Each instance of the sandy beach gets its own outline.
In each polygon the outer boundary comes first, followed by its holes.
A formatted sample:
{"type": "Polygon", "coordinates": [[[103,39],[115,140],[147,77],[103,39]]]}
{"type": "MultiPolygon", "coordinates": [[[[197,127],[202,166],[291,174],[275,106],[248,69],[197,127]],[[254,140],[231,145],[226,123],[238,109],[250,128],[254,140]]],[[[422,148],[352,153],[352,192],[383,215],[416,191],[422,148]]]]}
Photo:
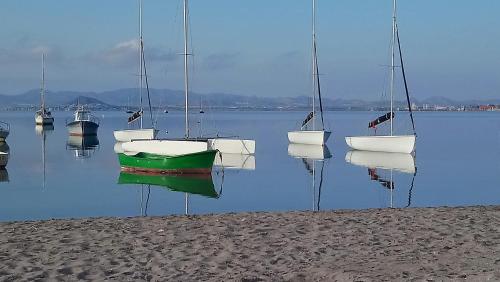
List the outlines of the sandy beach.
{"type": "Polygon", "coordinates": [[[226,214],[222,215],[154,217],[142,218],[107,218],[0,223],[0,281],[33,280],[50,280],[183,281],[377,281],[385,280],[412,281],[500,281],[500,206],[492,207],[390,209],[355,211],[226,214]]]}

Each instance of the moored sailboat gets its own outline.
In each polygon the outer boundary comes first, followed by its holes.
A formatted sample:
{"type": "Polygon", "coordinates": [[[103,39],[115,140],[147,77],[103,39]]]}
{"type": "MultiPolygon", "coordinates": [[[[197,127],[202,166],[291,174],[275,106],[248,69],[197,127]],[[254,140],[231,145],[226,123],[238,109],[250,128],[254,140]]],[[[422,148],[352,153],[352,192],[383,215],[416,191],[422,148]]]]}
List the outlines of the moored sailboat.
{"type": "Polygon", "coordinates": [[[217,150],[213,150],[209,149],[206,141],[190,140],[188,105],[189,90],[188,67],[188,28],[188,11],[187,0],[184,0],[184,72],[185,98],[185,136],[184,140],[180,139],[172,140],[132,140],[128,142],[122,143],[123,153],[118,153],[119,160],[122,170],[168,173],[200,173],[205,174],[211,172],[217,150]]]}
{"type": "Polygon", "coordinates": [[[156,138],[158,132],[152,125],[152,128],[143,128],[143,116],[144,112],[143,105],[143,94],[144,76],[146,79],[147,97],[148,97],[151,122],[153,124],[152,112],[148,85],[145,64],[143,35],[142,22],[142,0],[139,0],[139,63],[139,88],[140,108],[137,112],[129,111],[132,115],[128,119],[128,125],[139,122],[139,129],[133,129],[115,130],[113,133],[117,142],[126,142],[134,140],[150,140],[156,138]]]}
{"type": "Polygon", "coordinates": [[[399,33],[396,17],[396,0],[393,0],[392,32],[391,47],[391,64],[390,93],[390,112],[383,115],[368,123],[368,129],[374,129],[376,134],[376,129],[378,125],[388,121],[390,122],[390,135],[359,136],[349,136],[345,138],[347,145],[356,150],[376,151],[398,153],[411,153],[415,150],[416,134],[409,94],[400,42],[399,33]],[[411,120],[413,130],[413,134],[409,135],[395,135],[393,121],[395,116],[394,109],[394,91],[395,71],[396,43],[400,61],[400,65],[405,89],[407,105],[411,120]]]}
{"type": "Polygon", "coordinates": [[[45,54],[43,54],[42,57],[42,79],[40,91],[41,99],[41,106],[39,110],[35,113],[35,121],[37,125],[49,125],[53,124],[54,120],[52,116],[50,111],[48,111],[45,107],[45,54]]]}
{"type": "Polygon", "coordinates": [[[332,132],[325,130],[324,125],[323,111],[319,73],[317,53],[316,26],[316,0],[312,0],[313,19],[312,20],[312,78],[313,82],[312,101],[312,111],[308,114],[306,118],[302,123],[300,130],[288,132],[288,138],[290,143],[314,145],[325,145],[332,132]],[[316,111],[316,92],[318,96],[321,124],[318,126],[316,119],[317,114],[316,111]]]}

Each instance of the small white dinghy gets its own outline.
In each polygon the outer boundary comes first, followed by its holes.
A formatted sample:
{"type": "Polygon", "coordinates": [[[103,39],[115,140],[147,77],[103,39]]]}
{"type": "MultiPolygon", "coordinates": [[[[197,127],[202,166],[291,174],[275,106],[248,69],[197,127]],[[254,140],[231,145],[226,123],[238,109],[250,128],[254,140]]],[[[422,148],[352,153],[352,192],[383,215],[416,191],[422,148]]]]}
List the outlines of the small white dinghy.
{"type": "Polygon", "coordinates": [[[370,122],[369,123],[368,128],[374,129],[376,134],[377,126],[387,121],[390,121],[390,135],[359,136],[349,136],[345,138],[347,145],[353,149],[359,150],[398,153],[411,153],[415,150],[416,136],[415,127],[405,71],[399,36],[399,32],[396,20],[396,0],[394,0],[393,4],[391,54],[391,63],[390,67],[391,71],[390,84],[390,112],[387,113],[370,122]],[[400,66],[405,89],[407,105],[411,120],[413,131],[413,135],[394,135],[393,125],[394,115],[394,90],[395,68],[400,66]],[[395,66],[396,48],[397,48],[400,64],[399,66],[395,66]]]}
{"type": "Polygon", "coordinates": [[[130,112],[133,114],[128,119],[129,126],[134,123],[139,122],[139,127],[141,128],[131,129],[115,130],[113,134],[117,142],[128,142],[134,140],[150,140],[155,139],[159,131],[154,128],[154,124],[152,114],[151,102],[149,92],[148,81],[146,67],[146,63],[144,59],[144,46],[142,24],[142,9],[143,7],[142,0],[139,0],[139,49],[139,72],[140,70],[139,79],[139,91],[140,109],[136,112],[130,112]],[[144,111],[142,103],[143,99],[144,81],[146,84],[147,96],[148,100],[151,123],[152,128],[143,128],[143,117],[144,111]]]}
{"type": "Polygon", "coordinates": [[[353,149],[357,150],[368,151],[382,152],[397,153],[404,153],[408,154],[413,152],[415,148],[416,136],[414,135],[401,135],[397,136],[365,136],[347,137],[345,138],[347,145],[353,149]]]}
{"type": "Polygon", "coordinates": [[[288,139],[290,143],[314,145],[324,145],[327,141],[331,134],[331,132],[324,129],[323,109],[322,104],[321,92],[317,54],[317,48],[315,24],[316,16],[316,5],[315,0],[312,0],[313,7],[312,32],[312,57],[313,61],[312,70],[313,85],[312,98],[312,110],[303,122],[300,130],[288,132],[288,139]],[[316,92],[318,95],[319,107],[321,122],[319,130],[316,127],[316,107],[315,103],[316,99],[316,92]]]}

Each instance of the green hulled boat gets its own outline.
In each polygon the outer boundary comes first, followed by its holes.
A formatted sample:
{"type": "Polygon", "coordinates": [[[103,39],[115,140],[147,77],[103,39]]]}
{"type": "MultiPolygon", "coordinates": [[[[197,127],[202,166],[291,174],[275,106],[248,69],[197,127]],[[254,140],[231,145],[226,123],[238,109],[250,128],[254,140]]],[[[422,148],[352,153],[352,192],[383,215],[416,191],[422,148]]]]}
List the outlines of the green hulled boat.
{"type": "Polygon", "coordinates": [[[207,174],[211,173],[217,150],[209,150],[205,151],[175,156],[169,156],[146,153],[142,152],[132,155],[121,153],[118,154],[120,166],[125,171],[151,172],[156,173],[179,174],[207,174]]]}
{"type": "Polygon", "coordinates": [[[141,184],[150,185],[168,188],[169,190],[204,196],[211,198],[218,198],[219,194],[215,190],[213,181],[211,175],[188,175],[190,176],[183,175],[141,174],[125,172],[121,172],[118,180],[118,184],[141,184]]]}

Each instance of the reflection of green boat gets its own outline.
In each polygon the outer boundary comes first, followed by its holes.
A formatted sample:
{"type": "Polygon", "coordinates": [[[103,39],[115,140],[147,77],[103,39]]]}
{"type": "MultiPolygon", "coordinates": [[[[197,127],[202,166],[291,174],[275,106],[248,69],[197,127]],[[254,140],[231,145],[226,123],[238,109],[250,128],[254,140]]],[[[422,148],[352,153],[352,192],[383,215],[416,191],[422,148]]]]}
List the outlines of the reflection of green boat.
{"type": "Polygon", "coordinates": [[[182,192],[199,195],[212,198],[218,198],[219,194],[215,190],[211,175],[180,175],[150,174],[140,174],[124,172],[121,172],[118,181],[119,184],[142,184],[165,187],[173,191],[182,192]]]}
{"type": "Polygon", "coordinates": [[[140,171],[162,173],[172,173],[177,174],[181,173],[194,174],[207,174],[211,172],[217,150],[209,150],[200,152],[174,156],[168,156],[146,153],[141,152],[133,155],[130,155],[123,153],[118,154],[120,164],[123,170],[130,171],[140,171]]]}

